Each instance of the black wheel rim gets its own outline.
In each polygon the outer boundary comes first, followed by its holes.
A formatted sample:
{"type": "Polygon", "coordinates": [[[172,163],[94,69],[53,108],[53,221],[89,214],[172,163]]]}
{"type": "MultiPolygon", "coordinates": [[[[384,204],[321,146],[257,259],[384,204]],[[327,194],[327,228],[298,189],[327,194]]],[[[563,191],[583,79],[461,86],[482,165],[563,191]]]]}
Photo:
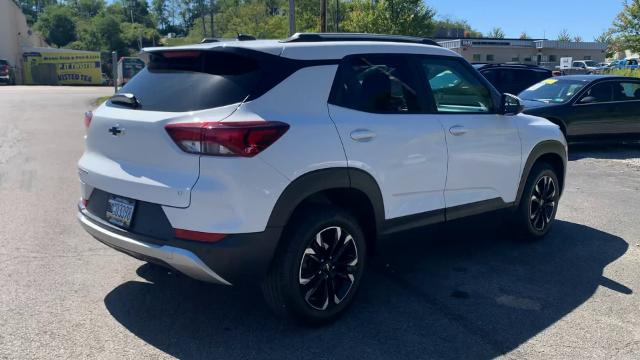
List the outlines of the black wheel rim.
{"type": "Polygon", "coordinates": [[[305,250],[302,257],[299,270],[299,284],[301,293],[306,303],[315,310],[325,311],[340,304],[349,294],[354,284],[360,265],[358,250],[352,235],[343,228],[336,226],[326,228],[317,233],[305,250]]]}
{"type": "Polygon", "coordinates": [[[551,222],[553,218],[556,205],[556,186],[554,180],[549,176],[542,176],[536,183],[531,196],[530,203],[530,210],[529,214],[530,218],[530,222],[533,228],[538,231],[544,231],[551,222]]]}

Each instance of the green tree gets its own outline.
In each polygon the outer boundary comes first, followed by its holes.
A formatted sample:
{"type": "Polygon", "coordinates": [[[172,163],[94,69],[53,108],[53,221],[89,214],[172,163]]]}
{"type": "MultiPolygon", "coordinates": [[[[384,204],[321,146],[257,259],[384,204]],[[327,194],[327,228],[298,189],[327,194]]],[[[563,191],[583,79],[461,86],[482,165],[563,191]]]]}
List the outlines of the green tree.
{"type": "Polygon", "coordinates": [[[488,34],[487,32],[487,37],[489,38],[504,39],[506,35],[505,34],[503,30],[499,27],[494,27],[488,34]]]}
{"type": "Polygon", "coordinates": [[[519,38],[524,40],[525,39],[531,39],[531,38],[528,34],[528,33],[524,31],[520,34],[519,38]]]}
{"type": "Polygon", "coordinates": [[[353,0],[346,9],[347,13],[346,18],[342,26],[343,30],[349,32],[384,33],[389,34],[408,35],[424,37],[430,36],[434,28],[434,19],[435,11],[431,8],[426,6],[422,0],[379,0],[372,4],[370,0],[353,0]]]}
{"type": "Polygon", "coordinates": [[[593,41],[607,45],[605,52],[606,58],[612,58],[619,50],[619,42],[613,33],[613,30],[608,30],[595,37],[593,41]]]}
{"type": "Polygon", "coordinates": [[[164,32],[170,27],[170,25],[168,13],[168,9],[169,5],[167,0],[152,0],[151,5],[151,11],[156,23],[161,31],[164,32]]]}
{"type": "Polygon", "coordinates": [[[640,52],[640,0],[630,0],[632,1],[625,0],[623,9],[617,17],[613,24],[614,30],[619,37],[622,46],[635,52],[640,52]]]}
{"type": "Polygon", "coordinates": [[[568,31],[567,29],[562,29],[560,33],[559,33],[557,37],[557,41],[568,42],[569,42],[572,40],[572,36],[571,35],[568,31]]]}
{"type": "Polygon", "coordinates": [[[57,4],[57,0],[14,0],[16,4],[20,7],[26,18],[29,25],[33,24],[37,21],[40,14],[48,7],[57,4]]]}
{"type": "MultiPolygon", "coordinates": [[[[288,30],[288,19],[284,14],[270,15],[271,10],[264,1],[253,1],[234,7],[227,7],[224,11],[219,13],[216,18],[218,36],[225,38],[235,38],[238,33],[249,34],[258,38],[283,38],[287,36],[288,30]]],[[[194,26],[194,31],[200,26],[194,26]]]]}
{"type": "MultiPolygon", "coordinates": [[[[453,29],[461,29],[464,31],[460,34],[456,34],[456,37],[481,37],[484,35],[482,33],[477,31],[471,27],[469,23],[465,20],[460,20],[449,17],[445,17],[434,21],[434,27],[436,32],[442,29],[446,30],[453,29]]],[[[435,32],[434,34],[431,36],[435,36],[435,32]]]]}
{"type": "Polygon", "coordinates": [[[96,16],[99,12],[105,8],[105,0],[67,0],[66,3],[75,13],[75,15],[87,19],[96,16]]]}
{"type": "Polygon", "coordinates": [[[64,6],[50,6],[45,9],[40,16],[35,26],[36,30],[40,32],[48,42],[59,47],[65,46],[76,39],[76,27],[74,18],[74,14],[71,8],[64,6]]]}
{"type": "Polygon", "coordinates": [[[575,35],[577,36],[574,36],[573,41],[576,42],[583,42],[583,38],[579,35],[575,35]]]}

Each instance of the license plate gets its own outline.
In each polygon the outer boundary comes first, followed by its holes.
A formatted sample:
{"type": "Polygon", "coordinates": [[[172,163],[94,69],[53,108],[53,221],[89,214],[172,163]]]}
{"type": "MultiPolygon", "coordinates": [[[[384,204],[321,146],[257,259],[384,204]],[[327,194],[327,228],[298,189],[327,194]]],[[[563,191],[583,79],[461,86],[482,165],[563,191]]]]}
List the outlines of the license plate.
{"type": "Polygon", "coordinates": [[[130,227],[132,219],[135,206],[135,201],[130,199],[111,195],[108,201],[106,215],[107,219],[109,222],[118,226],[127,228],[130,227]]]}

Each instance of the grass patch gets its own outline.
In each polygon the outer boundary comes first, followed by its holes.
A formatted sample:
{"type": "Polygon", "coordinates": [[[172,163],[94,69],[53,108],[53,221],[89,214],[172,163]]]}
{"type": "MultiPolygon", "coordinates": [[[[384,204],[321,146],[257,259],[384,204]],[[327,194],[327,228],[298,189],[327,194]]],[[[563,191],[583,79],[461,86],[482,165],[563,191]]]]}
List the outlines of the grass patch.
{"type": "Polygon", "coordinates": [[[630,77],[635,77],[640,78],[640,69],[619,69],[617,70],[611,70],[606,72],[607,75],[612,75],[630,77]]]}

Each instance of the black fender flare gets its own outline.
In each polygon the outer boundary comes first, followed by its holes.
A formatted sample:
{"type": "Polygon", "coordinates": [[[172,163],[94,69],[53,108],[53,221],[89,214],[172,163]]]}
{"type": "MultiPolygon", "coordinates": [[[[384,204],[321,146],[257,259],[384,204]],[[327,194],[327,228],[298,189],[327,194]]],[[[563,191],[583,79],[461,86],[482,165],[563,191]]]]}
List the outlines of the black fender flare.
{"type": "Polygon", "coordinates": [[[293,214],[296,208],[307,198],[317,193],[328,190],[337,189],[352,189],[359,190],[369,199],[375,215],[376,230],[379,231],[384,221],[384,205],[381,191],[375,179],[369,174],[362,170],[353,168],[341,167],[317,170],[304,174],[292,181],[284,190],[276,202],[268,221],[267,227],[284,227],[293,214]]]}
{"type": "Polygon", "coordinates": [[[567,151],[565,146],[562,142],[555,140],[546,140],[535,145],[529,154],[524,166],[519,185],[517,195],[515,202],[515,207],[519,206],[523,193],[525,184],[535,163],[544,155],[553,154],[559,156],[562,160],[562,175],[561,186],[561,194],[564,189],[564,185],[566,181],[567,157],[567,151]]]}

